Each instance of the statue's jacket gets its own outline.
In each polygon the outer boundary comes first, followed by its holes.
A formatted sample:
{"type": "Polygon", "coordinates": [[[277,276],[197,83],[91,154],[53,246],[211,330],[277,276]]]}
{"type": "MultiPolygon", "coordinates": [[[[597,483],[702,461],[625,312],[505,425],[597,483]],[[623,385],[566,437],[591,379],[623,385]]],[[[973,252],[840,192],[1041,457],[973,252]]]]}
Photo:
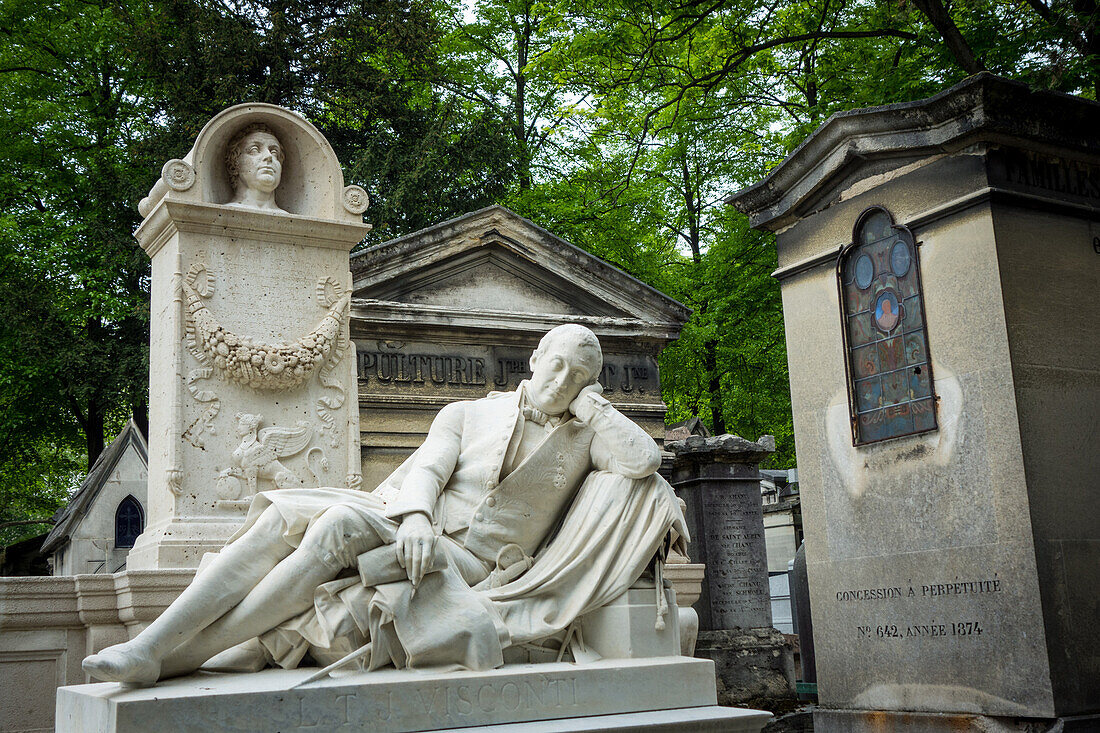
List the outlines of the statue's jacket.
{"type": "Polygon", "coordinates": [[[637,579],[667,539],[687,539],[684,521],[671,487],[655,473],[661,455],[652,439],[598,395],[588,423],[572,417],[555,427],[527,457],[502,478],[501,474],[514,433],[522,427],[519,390],[448,405],[437,415],[422,446],[372,492],[324,488],[268,491],[256,495],[241,535],[268,505],[277,506],[287,523],[286,539],[296,545],[311,520],[334,505],[350,507],[387,543],[392,542],[401,517],[413,511],[428,514],[441,536],[436,572],[428,573],[414,592],[407,580],[371,585],[364,571],[318,587],[314,608],[259,638],[272,657],[283,667],[295,666],[308,651],[318,663],[330,663],[370,640],[370,668],[392,663],[399,667],[447,664],[479,670],[502,665],[504,648],[557,634],[582,614],[615,599],[637,579]],[[530,570],[498,588],[491,573],[517,557],[523,558],[530,570]]]}
{"type": "Polygon", "coordinates": [[[531,556],[545,539],[585,477],[594,469],[608,470],[628,478],[644,478],[655,473],[661,462],[658,448],[643,430],[600,398],[592,419],[606,424],[597,427],[573,418],[558,425],[522,463],[501,479],[503,464],[515,432],[520,429],[520,390],[448,405],[438,414],[423,445],[376,490],[387,501],[387,516],[396,519],[414,510],[427,514],[444,534],[454,535],[467,530],[462,544],[480,558],[493,564],[502,548],[515,543],[531,556]]]}

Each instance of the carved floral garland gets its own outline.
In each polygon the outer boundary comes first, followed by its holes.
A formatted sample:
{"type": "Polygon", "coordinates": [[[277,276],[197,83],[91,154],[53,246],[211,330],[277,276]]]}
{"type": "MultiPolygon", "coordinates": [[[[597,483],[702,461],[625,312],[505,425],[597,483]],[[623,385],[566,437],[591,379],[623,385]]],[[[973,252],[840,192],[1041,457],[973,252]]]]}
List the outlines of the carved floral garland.
{"type": "Polygon", "coordinates": [[[188,318],[188,336],[195,351],[204,354],[206,363],[212,364],[220,376],[230,381],[256,389],[282,391],[299,386],[325,365],[334,349],[342,352],[341,326],[347,316],[350,303],[350,294],[345,294],[332,303],[327,313],[314,330],[291,343],[267,344],[228,331],[217,321],[204,302],[202,296],[186,279],[182,284],[188,318]]]}

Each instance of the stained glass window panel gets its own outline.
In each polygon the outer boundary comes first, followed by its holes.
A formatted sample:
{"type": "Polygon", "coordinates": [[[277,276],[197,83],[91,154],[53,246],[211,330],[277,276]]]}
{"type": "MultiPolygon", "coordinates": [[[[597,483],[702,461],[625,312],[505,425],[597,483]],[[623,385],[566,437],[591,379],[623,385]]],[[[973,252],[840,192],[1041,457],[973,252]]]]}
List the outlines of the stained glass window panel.
{"type": "Polygon", "coordinates": [[[914,239],[907,228],[893,225],[892,217],[884,209],[874,208],[864,214],[854,232],[853,242],[842,254],[838,265],[848,361],[853,429],[856,445],[937,429],[935,402],[920,280],[918,251],[914,239]]]}

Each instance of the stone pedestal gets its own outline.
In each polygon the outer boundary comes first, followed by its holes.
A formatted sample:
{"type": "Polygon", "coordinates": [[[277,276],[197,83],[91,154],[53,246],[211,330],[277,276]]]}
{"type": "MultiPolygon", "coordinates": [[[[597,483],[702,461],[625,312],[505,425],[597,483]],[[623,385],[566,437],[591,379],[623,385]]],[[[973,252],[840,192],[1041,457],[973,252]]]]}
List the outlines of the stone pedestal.
{"type": "Polygon", "coordinates": [[[79,664],[85,656],[112,644],[125,641],[158,616],[192,579],[194,573],[186,569],[72,576],[0,578],[0,706],[0,733],[23,733],[54,730],[54,688],[82,683],[87,679],[79,664]]]}
{"type": "Polygon", "coordinates": [[[692,436],[665,446],[675,454],[671,482],[687,506],[685,515],[692,538],[689,553],[693,562],[706,564],[706,577],[699,600],[694,604],[701,622],[696,654],[715,660],[720,699],[725,704],[768,701],[792,696],[794,684],[792,649],[772,624],[763,515],[760,490],[759,462],[774,450],[774,441],[769,435],[754,443],[730,434],[712,437],[692,436]]]}
{"type": "Polygon", "coordinates": [[[665,589],[668,611],[658,629],[655,590],[652,584],[637,583],[625,593],[604,606],[579,618],[579,628],[585,646],[606,659],[619,659],[676,656],[681,652],[681,638],[675,593],[665,589]]]}
{"type": "Polygon", "coordinates": [[[802,501],[822,731],[1015,730],[1024,717],[1037,729],[1060,729],[1100,713],[1100,637],[1095,630],[1100,592],[1100,454],[1096,447],[1096,417],[1100,412],[1100,300],[1094,297],[1100,254],[1100,105],[981,74],[927,100],[834,115],[762,182],[730,198],[756,226],[776,232],[802,501]],[[890,352],[898,316],[880,305],[900,292],[904,296],[906,353],[890,352]],[[909,396],[894,389],[903,364],[909,378],[909,396]],[[876,355],[860,342],[869,337],[882,345],[876,355]]]}
{"type": "Polygon", "coordinates": [[[260,490],[298,486],[358,486],[361,480],[354,350],[348,331],[351,283],[347,252],[369,231],[361,216],[366,197],[360,188],[344,187],[339,163],[327,141],[309,122],[283,108],[257,104],[236,106],[219,114],[202,130],[187,157],[166,163],[162,177],[139,207],[145,218],[135,235],[152,260],[148,525],[128,557],[129,569],[195,568],[205,552],[218,550],[239,525],[253,495],[260,490]],[[276,135],[286,157],[276,199],[282,210],[260,210],[227,204],[232,193],[226,168],[226,145],[243,128],[260,123],[276,135]]]}
{"type": "Polygon", "coordinates": [[[117,684],[105,683],[61,688],[57,700],[57,733],[129,733],[150,730],[149,721],[156,720],[156,730],[168,733],[250,730],[291,732],[341,729],[345,727],[389,733],[502,725],[511,730],[527,721],[556,721],[549,730],[611,730],[759,731],[772,716],[767,712],[716,708],[713,667],[709,661],[678,657],[628,661],[610,660],[580,665],[561,663],[511,665],[482,673],[397,670],[380,670],[326,679],[297,689],[290,689],[313,670],[273,670],[243,675],[204,674],[168,681],[147,689],[121,690],[117,684]]]}
{"type": "Polygon", "coordinates": [[[776,701],[789,699],[795,682],[794,665],[791,647],[781,632],[773,628],[715,630],[700,632],[695,651],[696,656],[714,661],[717,680],[717,698],[720,705],[746,704],[760,707],[773,705],[776,701]]]}
{"type": "Polygon", "coordinates": [[[734,436],[726,435],[713,437],[694,436],[667,444],[666,448],[675,454],[671,483],[686,504],[685,516],[692,539],[689,549],[690,560],[707,565],[706,577],[696,609],[699,613],[701,630],[766,627],[772,626],[760,484],[759,461],[775,448],[770,436],[757,444],[734,436]]]}

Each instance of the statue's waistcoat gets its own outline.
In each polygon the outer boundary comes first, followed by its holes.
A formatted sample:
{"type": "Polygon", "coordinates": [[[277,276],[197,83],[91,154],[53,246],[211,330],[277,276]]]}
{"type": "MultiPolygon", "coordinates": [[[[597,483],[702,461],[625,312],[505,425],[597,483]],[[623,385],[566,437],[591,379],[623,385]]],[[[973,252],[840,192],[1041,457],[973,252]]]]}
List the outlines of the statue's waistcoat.
{"type": "MultiPolygon", "coordinates": [[[[471,552],[488,561],[494,561],[500,549],[509,544],[517,544],[529,555],[534,553],[557,522],[562,512],[591,468],[591,441],[594,435],[585,424],[573,419],[560,425],[517,467],[498,483],[491,474],[485,481],[486,491],[474,508],[464,544],[471,552]]],[[[497,477],[500,470],[500,462],[494,462],[497,477]]]]}

